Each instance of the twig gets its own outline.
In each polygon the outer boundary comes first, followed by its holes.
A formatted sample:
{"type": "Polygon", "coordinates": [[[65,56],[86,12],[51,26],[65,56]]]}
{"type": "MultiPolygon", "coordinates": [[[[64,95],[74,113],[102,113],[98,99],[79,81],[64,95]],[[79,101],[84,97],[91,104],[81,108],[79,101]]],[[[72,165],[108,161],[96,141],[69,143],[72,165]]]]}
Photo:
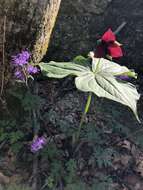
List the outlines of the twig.
{"type": "Polygon", "coordinates": [[[6,29],[6,14],[4,17],[3,29],[3,33],[2,48],[2,78],[1,85],[0,96],[2,96],[4,87],[4,83],[5,73],[5,43],[6,29]]]}
{"type": "Polygon", "coordinates": [[[125,26],[127,23],[125,20],[114,32],[114,34],[118,34],[125,26]]]}

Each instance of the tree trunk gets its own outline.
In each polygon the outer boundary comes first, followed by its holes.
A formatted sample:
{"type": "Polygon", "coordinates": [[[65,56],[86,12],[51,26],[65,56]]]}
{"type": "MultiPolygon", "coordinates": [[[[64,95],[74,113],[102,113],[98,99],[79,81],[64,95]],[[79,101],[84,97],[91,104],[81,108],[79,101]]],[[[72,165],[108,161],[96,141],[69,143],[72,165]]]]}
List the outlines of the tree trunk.
{"type": "MultiPolygon", "coordinates": [[[[13,54],[20,51],[20,49],[29,49],[32,54],[32,59],[34,62],[38,62],[42,59],[46,52],[49,44],[50,38],[51,33],[54,26],[57,15],[60,5],[61,0],[0,0],[0,58],[2,58],[0,61],[0,102],[4,108],[5,103],[3,99],[2,100],[3,94],[4,85],[6,82],[7,76],[6,72],[9,68],[7,64],[13,54]]],[[[37,157],[34,157],[33,172],[33,177],[34,175],[32,186],[32,190],[37,190],[38,186],[38,162],[37,157]]]]}
{"type": "Polygon", "coordinates": [[[33,62],[37,62],[41,60],[45,54],[47,50],[50,38],[51,33],[54,25],[59,8],[61,0],[0,0],[0,44],[2,44],[3,36],[3,35],[5,31],[6,39],[5,47],[6,59],[8,55],[10,56],[21,49],[27,48],[32,52],[33,62]],[[4,30],[4,27],[4,17],[6,17],[6,26],[4,30]]]}

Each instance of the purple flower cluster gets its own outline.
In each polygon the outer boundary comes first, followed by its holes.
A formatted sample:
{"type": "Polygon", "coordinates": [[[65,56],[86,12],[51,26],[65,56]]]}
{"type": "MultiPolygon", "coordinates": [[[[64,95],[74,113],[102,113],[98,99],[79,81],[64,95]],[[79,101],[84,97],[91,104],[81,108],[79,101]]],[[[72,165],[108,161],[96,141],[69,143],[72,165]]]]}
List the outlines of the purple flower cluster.
{"type": "Polygon", "coordinates": [[[16,78],[24,81],[28,75],[35,74],[38,72],[38,68],[30,64],[29,65],[30,54],[29,52],[25,50],[25,51],[23,50],[22,52],[14,56],[12,56],[12,63],[14,67],[15,70],[14,74],[16,78]]]}
{"type": "Polygon", "coordinates": [[[28,61],[30,57],[30,53],[27,51],[22,51],[22,52],[14,56],[12,56],[12,63],[16,66],[22,66],[28,63],[28,61]]]}
{"type": "Polygon", "coordinates": [[[34,140],[31,145],[31,152],[35,153],[44,147],[44,146],[47,142],[45,137],[41,136],[43,137],[38,137],[35,139],[34,140]]]}

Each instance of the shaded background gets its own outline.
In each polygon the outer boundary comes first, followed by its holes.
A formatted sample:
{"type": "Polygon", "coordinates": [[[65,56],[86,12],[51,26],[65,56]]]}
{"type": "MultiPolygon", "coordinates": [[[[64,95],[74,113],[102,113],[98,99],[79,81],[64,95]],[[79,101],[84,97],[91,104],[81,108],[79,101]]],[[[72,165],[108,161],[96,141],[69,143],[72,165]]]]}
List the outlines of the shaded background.
{"type": "Polygon", "coordinates": [[[124,52],[124,56],[121,60],[121,62],[131,68],[134,68],[137,72],[142,73],[143,69],[142,65],[143,63],[143,31],[143,0],[81,0],[74,0],[68,1],[66,0],[62,2],[59,14],[55,28],[52,37],[50,45],[49,50],[46,56],[46,60],[59,60],[59,61],[72,59],[75,56],[81,54],[86,55],[87,53],[95,48],[96,40],[100,36],[110,27],[114,30],[123,22],[126,20],[127,24],[123,30],[119,34],[117,38],[123,44],[124,52]]]}

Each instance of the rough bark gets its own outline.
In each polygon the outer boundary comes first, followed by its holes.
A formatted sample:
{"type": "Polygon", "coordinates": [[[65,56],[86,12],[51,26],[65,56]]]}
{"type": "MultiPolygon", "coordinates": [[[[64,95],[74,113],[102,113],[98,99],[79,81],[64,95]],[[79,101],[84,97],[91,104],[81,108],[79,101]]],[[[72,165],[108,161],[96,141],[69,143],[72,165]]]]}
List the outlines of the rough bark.
{"type": "Polygon", "coordinates": [[[3,27],[3,22],[5,14],[6,16],[6,48],[5,46],[6,55],[10,55],[20,49],[26,48],[30,49],[31,52],[32,50],[33,60],[36,62],[40,61],[45,54],[47,50],[50,38],[51,33],[54,25],[59,8],[61,0],[20,0],[22,1],[16,0],[0,0],[0,36],[1,36],[0,40],[2,43],[3,27]]]}

